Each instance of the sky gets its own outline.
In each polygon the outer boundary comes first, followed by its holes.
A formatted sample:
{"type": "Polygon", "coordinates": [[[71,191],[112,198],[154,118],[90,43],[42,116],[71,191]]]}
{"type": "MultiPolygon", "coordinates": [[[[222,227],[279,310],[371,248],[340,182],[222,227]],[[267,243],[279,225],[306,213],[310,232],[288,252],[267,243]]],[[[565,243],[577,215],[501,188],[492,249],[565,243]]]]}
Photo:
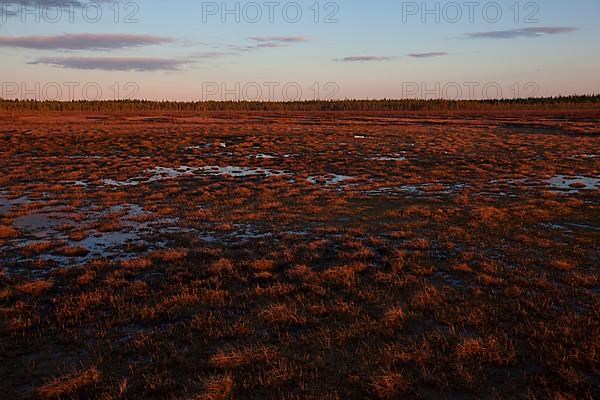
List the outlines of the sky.
{"type": "Polygon", "coordinates": [[[417,98],[479,99],[600,93],[600,0],[488,1],[430,1],[404,2],[399,0],[281,1],[242,1],[154,0],[124,1],[16,0],[0,3],[0,67],[1,98],[34,98],[40,100],[102,99],[203,100],[274,100],[417,98]]]}

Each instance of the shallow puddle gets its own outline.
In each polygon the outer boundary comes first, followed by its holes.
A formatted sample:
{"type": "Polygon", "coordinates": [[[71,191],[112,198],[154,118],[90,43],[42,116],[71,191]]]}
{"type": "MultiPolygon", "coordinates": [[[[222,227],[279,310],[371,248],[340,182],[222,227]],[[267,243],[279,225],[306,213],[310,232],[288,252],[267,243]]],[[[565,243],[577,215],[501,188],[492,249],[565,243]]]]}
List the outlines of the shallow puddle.
{"type": "Polygon", "coordinates": [[[261,159],[274,159],[278,158],[277,156],[268,154],[259,153],[253,156],[249,156],[252,158],[261,159]]]}
{"type": "Polygon", "coordinates": [[[75,224],[74,220],[64,216],[40,213],[35,212],[30,214],[24,215],[16,218],[13,222],[13,226],[20,231],[39,238],[52,237],[60,226],[65,224],[70,225],[75,224]]]}
{"type": "Polygon", "coordinates": [[[445,185],[434,183],[427,183],[423,184],[405,185],[393,187],[384,187],[370,190],[363,193],[369,196],[401,195],[416,196],[436,195],[449,194],[455,194],[469,187],[469,185],[460,183],[455,184],[445,185]]]}
{"type": "Polygon", "coordinates": [[[246,242],[251,240],[264,238],[273,236],[273,233],[269,232],[264,232],[254,225],[250,224],[235,224],[232,230],[227,232],[207,231],[199,234],[201,239],[207,242],[212,243],[230,244],[235,243],[246,242]]]}
{"type": "Polygon", "coordinates": [[[325,174],[327,175],[322,175],[308,176],[307,181],[313,184],[322,184],[327,186],[332,185],[336,185],[355,178],[350,176],[345,175],[333,174],[325,174]]]}
{"type": "Polygon", "coordinates": [[[135,186],[140,184],[142,182],[135,180],[119,181],[111,179],[104,179],[103,181],[104,185],[111,186],[121,187],[128,186],[135,186]]]}
{"type": "Polygon", "coordinates": [[[576,155],[571,158],[578,159],[591,160],[600,158],[600,155],[596,154],[584,154],[580,155],[576,155]]]}
{"type": "Polygon", "coordinates": [[[263,168],[241,167],[229,166],[225,167],[215,166],[208,166],[199,168],[199,171],[204,173],[208,175],[217,176],[224,176],[243,177],[260,175],[269,177],[274,176],[292,175],[281,170],[276,170],[263,168]]]}
{"type": "Polygon", "coordinates": [[[543,223],[539,225],[543,227],[568,232],[573,232],[573,230],[596,231],[600,231],[600,226],[595,226],[586,224],[572,223],[566,223],[561,224],[553,223],[543,223]]]}
{"type": "Polygon", "coordinates": [[[390,187],[384,187],[367,191],[365,193],[366,195],[371,196],[379,196],[400,194],[417,195],[424,193],[420,190],[419,190],[417,186],[409,185],[402,185],[404,186],[390,187]]]}
{"type": "Polygon", "coordinates": [[[131,241],[140,240],[140,235],[136,232],[124,232],[119,231],[115,232],[96,233],[77,243],[92,252],[103,254],[108,249],[117,247],[131,241]]]}
{"type": "Polygon", "coordinates": [[[210,144],[204,144],[202,145],[198,145],[188,146],[183,149],[185,150],[200,150],[212,147],[212,145],[210,144]]]}
{"type": "Polygon", "coordinates": [[[600,189],[600,178],[597,178],[585,176],[579,176],[557,175],[547,181],[551,188],[558,190],[562,192],[573,193],[577,193],[581,190],[595,190],[600,189]]]}
{"type": "Polygon", "coordinates": [[[7,197],[0,195],[0,215],[3,215],[8,213],[12,210],[13,206],[17,206],[23,204],[29,203],[30,202],[26,196],[22,196],[17,198],[10,199],[7,197]]]}
{"type": "Polygon", "coordinates": [[[369,158],[369,160],[382,161],[406,161],[407,159],[406,157],[396,154],[394,155],[386,156],[382,156],[369,158]]]}
{"type": "Polygon", "coordinates": [[[136,186],[145,183],[150,183],[165,180],[176,179],[180,177],[192,177],[196,175],[219,176],[245,177],[252,176],[266,176],[264,177],[292,175],[284,171],[265,168],[227,166],[223,167],[219,166],[207,166],[199,167],[181,166],[176,168],[162,167],[158,166],[144,172],[151,176],[147,177],[136,177],[123,181],[118,181],[111,179],[105,179],[104,184],[110,186],[136,186]]]}
{"type": "Polygon", "coordinates": [[[7,273],[26,272],[21,266],[33,261],[31,254],[23,253],[24,249],[46,242],[54,244],[33,258],[48,261],[60,268],[84,263],[99,258],[107,258],[119,261],[139,257],[141,251],[149,251],[168,247],[164,239],[154,241],[167,233],[179,233],[183,231],[179,226],[180,222],[178,218],[158,218],[138,223],[134,218],[151,214],[138,205],[132,204],[121,204],[105,209],[86,209],[87,219],[78,223],[66,214],[61,214],[54,209],[38,210],[30,214],[17,217],[12,224],[21,232],[21,238],[9,242],[4,246],[3,270],[7,273]],[[73,239],[71,235],[77,232],[77,223],[80,227],[100,221],[110,215],[118,214],[117,218],[123,224],[118,231],[101,232],[95,229],[83,230],[81,239],[73,239]],[[64,248],[81,249],[81,251],[66,255],[60,250],[64,248]],[[63,230],[58,228],[70,224],[72,228],[63,230]]]}

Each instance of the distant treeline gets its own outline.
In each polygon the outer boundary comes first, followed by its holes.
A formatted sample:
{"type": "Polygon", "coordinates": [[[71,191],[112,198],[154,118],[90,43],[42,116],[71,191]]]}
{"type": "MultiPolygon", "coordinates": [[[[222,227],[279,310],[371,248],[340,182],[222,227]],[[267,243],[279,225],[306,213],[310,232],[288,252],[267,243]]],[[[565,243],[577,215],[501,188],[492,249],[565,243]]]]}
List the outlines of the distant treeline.
{"type": "Polygon", "coordinates": [[[539,110],[569,108],[596,108],[600,106],[600,95],[582,95],[539,98],[487,100],[389,100],[342,100],[320,101],[277,102],[227,101],[210,101],[188,102],[135,100],[97,101],[64,101],[8,100],[0,99],[0,111],[18,111],[113,112],[121,111],[128,112],[153,111],[166,112],[199,112],[222,111],[270,111],[275,112],[300,111],[457,111],[515,110],[524,109],[539,110]]]}

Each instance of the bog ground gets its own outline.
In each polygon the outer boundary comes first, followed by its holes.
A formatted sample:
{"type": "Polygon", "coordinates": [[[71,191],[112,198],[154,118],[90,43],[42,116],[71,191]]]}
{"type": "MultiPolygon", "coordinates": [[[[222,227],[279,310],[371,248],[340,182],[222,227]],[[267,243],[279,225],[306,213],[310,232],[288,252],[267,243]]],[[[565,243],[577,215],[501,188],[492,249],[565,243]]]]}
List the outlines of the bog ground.
{"type": "Polygon", "coordinates": [[[5,398],[348,399],[471,399],[488,398],[573,399],[600,398],[600,111],[572,112],[415,114],[298,112],[130,114],[123,113],[5,114],[0,117],[0,374],[5,398]]]}

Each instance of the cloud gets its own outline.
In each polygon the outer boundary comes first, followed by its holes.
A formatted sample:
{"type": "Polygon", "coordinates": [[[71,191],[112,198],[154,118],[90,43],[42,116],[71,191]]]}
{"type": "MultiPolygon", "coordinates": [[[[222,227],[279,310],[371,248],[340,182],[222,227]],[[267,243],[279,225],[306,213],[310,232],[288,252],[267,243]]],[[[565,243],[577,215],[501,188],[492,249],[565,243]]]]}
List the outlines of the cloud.
{"type": "MultiPolygon", "coordinates": [[[[395,56],[351,56],[349,57],[334,59],[334,61],[341,62],[380,62],[389,61],[400,58],[395,56]]],[[[407,57],[418,58],[428,58],[444,56],[448,55],[448,52],[428,52],[426,53],[413,53],[407,54],[407,57]]]]}
{"type": "Polygon", "coordinates": [[[196,53],[191,56],[191,58],[203,59],[205,60],[221,58],[231,56],[236,56],[240,54],[234,52],[216,51],[208,51],[206,52],[202,52],[196,53]]]}
{"type": "Polygon", "coordinates": [[[44,50],[111,50],[142,46],[170,43],[175,41],[171,38],[148,35],[121,34],[76,33],[78,34],[67,34],[47,36],[10,36],[0,37],[0,46],[44,50]]]}
{"type": "Polygon", "coordinates": [[[449,54],[446,52],[429,52],[425,53],[413,53],[407,54],[408,57],[419,58],[428,58],[444,56],[445,56],[449,54]]]}
{"type": "Polygon", "coordinates": [[[575,32],[578,28],[570,27],[532,27],[530,28],[524,28],[507,30],[483,32],[467,33],[467,37],[472,38],[484,38],[505,39],[509,39],[523,37],[537,37],[567,33],[575,32]]]}
{"type": "Polygon", "coordinates": [[[281,43],[300,43],[309,41],[309,39],[305,37],[301,36],[268,36],[266,37],[249,37],[250,40],[262,43],[266,42],[281,43]]]}
{"type": "Polygon", "coordinates": [[[254,48],[270,48],[287,47],[288,45],[287,43],[281,42],[266,42],[262,43],[257,44],[259,45],[254,46],[254,48]]]}
{"type": "Polygon", "coordinates": [[[301,36],[267,36],[265,37],[250,37],[247,39],[259,43],[254,45],[242,46],[240,48],[241,51],[248,51],[255,50],[263,48],[273,48],[286,47],[292,44],[303,43],[309,41],[309,39],[305,37],[301,36]]]}
{"type": "Polygon", "coordinates": [[[225,50],[221,53],[242,53],[254,51],[262,49],[286,47],[291,45],[310,41],[311,40],[303,36],[266,36],[262,37],[248,37],[248,40],[255,43],[245,44],[223,44],[219,46],[225,50]]]}
{"type": "Polygon", "coordinates": [[[351,57],[347,57],[339,59],[334,59],[335,61],[344,62],[374,62],[389,61],[393,58],[392,57],[382,56],[349,56],[351,57]]]}
{"type": "Polygon", "coordinates": [[[29,63],[33,65],[44,64],[57,66],[70,69],[91,70],[118,71],[173,71],[178,69],[189,62],[184,60],[146,57],[43,57],[29,63]]]}

